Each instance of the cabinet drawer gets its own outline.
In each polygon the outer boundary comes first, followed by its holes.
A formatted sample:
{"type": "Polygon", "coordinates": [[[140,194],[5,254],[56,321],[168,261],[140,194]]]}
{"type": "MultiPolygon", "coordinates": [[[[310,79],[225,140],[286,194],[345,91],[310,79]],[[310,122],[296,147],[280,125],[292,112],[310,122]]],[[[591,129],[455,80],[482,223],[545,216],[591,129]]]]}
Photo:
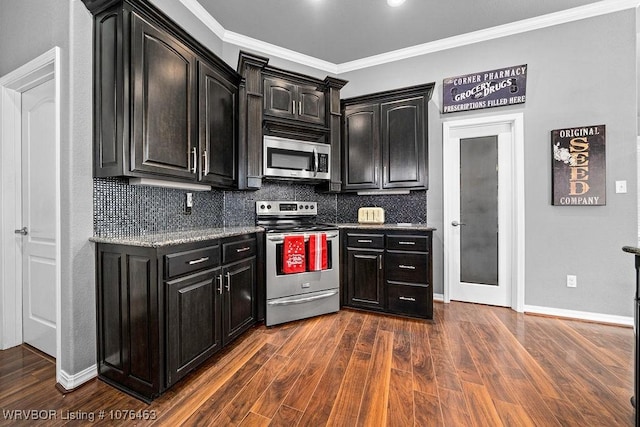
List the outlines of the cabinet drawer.
{"type": "Polygon", "coordinates": [[[414,251],[427,252],[429,248],[429,236],[400,235],[387,235],[387,249],[392,250],[401,250],[414,251]]]}
{"type": "Polygon", "coordinates": [[[387,251],[385,258],[385,264],[386,278],[389,280],[416,283],[428,283],[428,254],[401,252],[395,252],[387,251]]]}
{"type": "Polygon", "coordinates": [[[432,303],[432,299],[430,286],[395,284],[387,283],[387,301],[388,311],[394,313],[420,317],[430,317],[430,308],[432,303]]]}
{"type": "Polygon", "coordinates": [[[347,233],[347,247],[365,248],[369,248],[384,249],[384,234],[365,234],[347,233]]]}
{"type": "Polygon", "coordinates": [[[166,278],[171,278],[186,274],[218,266],[220,263],[220,245],[216,245],[207,247],[165,255],[165,274],[166,278]]]}
{"type": "Polygon", "coordinates": [[[254,238],[239,240],[228,242],[223,243],[223,263],[226,264],[256,255],[256,239],[254,238]]]}

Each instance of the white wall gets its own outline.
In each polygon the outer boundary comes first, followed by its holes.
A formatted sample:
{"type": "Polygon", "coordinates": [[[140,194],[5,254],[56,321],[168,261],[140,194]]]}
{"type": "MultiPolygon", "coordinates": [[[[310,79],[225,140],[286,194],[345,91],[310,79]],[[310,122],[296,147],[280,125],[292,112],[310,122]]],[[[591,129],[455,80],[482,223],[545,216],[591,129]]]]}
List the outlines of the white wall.
{"type": "Polygon", "coordinates": [[[0,1],[0,76],[8,73],[56,46],[61,48],[61,226],[62,233],[61,246],[62,301],[61,318],[62,351],[60,363],[62,371],[71,377],[95,365],[96,357],[94,249],[87,239],[93,234],[92,143],[92,18],[80,0],[65,0],[52,2],[48,0],[22,0],[18,1],[0,1]]]}
{"type": "MultiPolygon", "coordinates": [[[[429,137],[430,169],[430,188],[428,192],[428,222],[439,228],[434,244],[442,235],[442,121],[460,118],[522,111],[525,119],[525,137],[526,305],[632,317],[634,278],[634,258],[620,250],[622,246],[637,244],[637,194],[636,137],[637,133],[636,32],[636,12],[631,9],[624,11],[435,53],[339,75],[350,82],[341,93],[345,97],[433,81],[437,83],[430,107],[429,137]],[[607,205],[602,207],[560,207],[551,205],[551,152],[550,133],[551,129],[598,124],[607,125],[607,205]],[[527,104],[477,112],[441,114],[442,78],[528,63],[527,104]],[[628,180],[628,194],[615,194],[614,186],[616,180],[628,180]],[[574,289],[565,287],[566,274],[577,274],[579,285],[574,289]]],[[[433,266],[436,273],[434,291],[441,291],[442,265],[433,266]]]]}

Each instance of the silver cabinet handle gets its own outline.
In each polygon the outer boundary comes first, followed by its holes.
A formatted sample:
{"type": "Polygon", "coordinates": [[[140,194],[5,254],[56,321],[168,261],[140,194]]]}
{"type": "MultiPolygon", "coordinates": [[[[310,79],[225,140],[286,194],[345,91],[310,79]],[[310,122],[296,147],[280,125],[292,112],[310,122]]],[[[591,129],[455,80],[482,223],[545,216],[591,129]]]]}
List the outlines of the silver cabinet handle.
{"type": "Polygon", "coordinates": [[[296,101],[294,100],[293,99],[292,104],[293,115],[296,115],[296,101]]]}
{"type": "Polygon", "coordinates": [[[227,271],[226,276],[227,282],[225,287],[226,287],[227,292],[230,292],[230,273],[228,272],[227,271]]]}
{"type": "Polygon", "coordinates": [[[415,270],[416,268],[415,266],[407,265],[399,265],[398,267],[402,269],[404,269],[415,270]]]}
{"type": "Polygon", "coordinates": [[[192,260],[188,262],[189,265],[193,265],[201,263],[209,260],[209,257],[203,257],[201,258],[196,260],[192,260]]]}
{"type": "Polygon", "coordinates": [[[194,146],[192,149],[193,160],[193,164],[192,173],[195,174],[197,173],[197,150],[194,146]]]}
{"type": "Polygon", "coordinates": [[[217,290],[220,296],[223,292],[223,277],[222,275],[218,275],[217,278],[218,282],[218,286],[217,290]]]}
{"type": "Polygon", "coordinates": [[[380,255],[378,256],[379,260],[379,270],[382,270],[383,269],[382,256],[383,255],[380,255]]]}
{"type": "Polygon", "coordinates": [[[245,252],[251,249],[251,247],[243,247],[245,248],[240,248],[236,250],[237,252],[238,253],[245,252]]]}
{"type": "Polygon", "coordinates": [[[203,175],[207,175],[209,172],[209,161],[206,150],[204,150],[203,153],[204,166],[203,167],[203,175]]]}
{"type": "Polygon", "coordinates": [[[415,302],[416,300],[416,299],[412,297],[408,297],[400,296],[398,298],[399,300],[415,302]]]}
{"type": "Polygon", "coordinates": [[[451,225],[454,226],[462,226],[466,225],[465,223],[461,223],[456,220],[455,220],[453,221],[452,221],[451,225]]]}
{"type": "Polygon", "coordinates": [[[372,240],[366,240],[360,239],[359,238],[358,243],[372,243],[372,240]]]}
{"type": "Polygon", "coordinates": [[[301,115],[303,114],[302,106],[302,102],[300,100],[298,103],[298,114],[301,115]]]}
{"type": "Polygon", "coordinates": [[[417,242],[409,241],[399,241],[398,244],[403,245],[415,245],[416,243],[417,242]]]}
{"type": "Polygon", "coordinates": [[[14,233],[17,234],[26,235],[28,234],[28,230],[27,227],[21,227],[23,228],[14,230],[14,233]]]}

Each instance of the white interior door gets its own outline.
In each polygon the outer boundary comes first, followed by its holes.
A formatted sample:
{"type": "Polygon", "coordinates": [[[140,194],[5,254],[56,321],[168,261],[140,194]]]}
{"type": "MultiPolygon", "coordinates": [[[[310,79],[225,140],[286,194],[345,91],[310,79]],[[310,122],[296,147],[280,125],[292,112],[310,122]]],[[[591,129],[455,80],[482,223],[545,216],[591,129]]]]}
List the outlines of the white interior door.
{"type": "Polygon", "coordinates": [[[56,195],[55,84],[53,78],[22,93],[22,225],[16,231],[16,237],[22,239],[23,332],[23,341],[54,357],[56,353],[56,262],[56,226],[57,222],[55,200],[56,195]]]}
{"type": "Polygon", "coordinates": [[[445,166],[445,209],[444,225],[447,237],[445,257],[447,257],[449,289],[449,299],[454,300],[502,306],[512,306],[511,256],[512,250],[512,229],[511,218],[513,173],[512,160],[513,135],[511,126],[505,123],[471,125],[452,129],[444,148],[445,157],[450,160],[445,166]]]}

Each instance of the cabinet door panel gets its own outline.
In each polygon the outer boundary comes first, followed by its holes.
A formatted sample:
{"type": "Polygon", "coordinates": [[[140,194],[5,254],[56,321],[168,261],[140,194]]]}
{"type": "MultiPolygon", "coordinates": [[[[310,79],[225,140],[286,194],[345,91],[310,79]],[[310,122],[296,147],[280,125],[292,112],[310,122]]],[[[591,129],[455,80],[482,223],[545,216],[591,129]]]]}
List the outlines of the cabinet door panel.
{"type": "Polygon", "coordinates": [[[348,250],[347,257],[347,269],[348,299],[349,305],[366,308],[380,309],[384,309],[384,297],[382,261],[381,257],[384,251],[362,251],[348,250]]]}
{"type": "Polygon", "coordinates": [[[289,118],[294,118],[294,102],[296,102],[296,86],[281,79],[271,78],[265,78],[264,83],[264,103],[264,114],[273,116],[289,118]]]}
{"type": "Polygon", "coordinates": [[[201,180],[210,183],[225,187],[232,187],[236,179],[236,155],[238,124],[238,107],[237,102],[238,88],[227,80],[219,73],[204,63],[199,62],[199,88],[200,106],[199,110],[200,152],[204,161],[201,165],[201,180]]]}
{"type": "Polygon", "coordinates": [[[221,348],[220,321],[220,303],[215,282],[219,276],[220,268],[176,280],[167,282],[167,369],[167,385],[173,384],[181,378],[212,354],[221,348]]]}
{"type": "Polygon", "coordinates": [[[256,315],[255,310],[256,275],[255,266],[255,257],[251,257],[246,260],[224,267],[223,272],[223,277],[225,282],[224,299],[224,306],[223,333],[224,344],[228,343],[247,329],[254,323],[256,315]]]}
{"type": "Polygon", "coordinates": [[[378,166],[380,162],[379,137],[379,106],[374,104],[345,109],[344,136],[344,157],[343,184],[344,190],[374,189],[379,187],[379,178],[378,166]]]}
{"type": "Polygon", "coordinates": [[[132,73],[133,83],[133,141],[131,167],[133,172],[148,172],[167,176],[196,178],[191,171],[193,164],[192,148],[193,144],[193,99],[192,94],[195,71],[195,58],[191,51],[170,35],[160,31],[133,13],[132,73]]]}
{"type": "Polygon", "coordinates": [[[383,188],[415,187],[425,185],[426,143],[424,132],[424,98],[420,97],[399,101],[385,103],[381,105],[382,117],[383,176],[383,188]]]}
{"type": "Polygon", "coordinates": [[[325,123],[325,108],[326,110],[324,93],[311,87],[299,86],[297,98],[299,102],[297,114],[299,119],[312,123],[323,124],[325,123]]]}

